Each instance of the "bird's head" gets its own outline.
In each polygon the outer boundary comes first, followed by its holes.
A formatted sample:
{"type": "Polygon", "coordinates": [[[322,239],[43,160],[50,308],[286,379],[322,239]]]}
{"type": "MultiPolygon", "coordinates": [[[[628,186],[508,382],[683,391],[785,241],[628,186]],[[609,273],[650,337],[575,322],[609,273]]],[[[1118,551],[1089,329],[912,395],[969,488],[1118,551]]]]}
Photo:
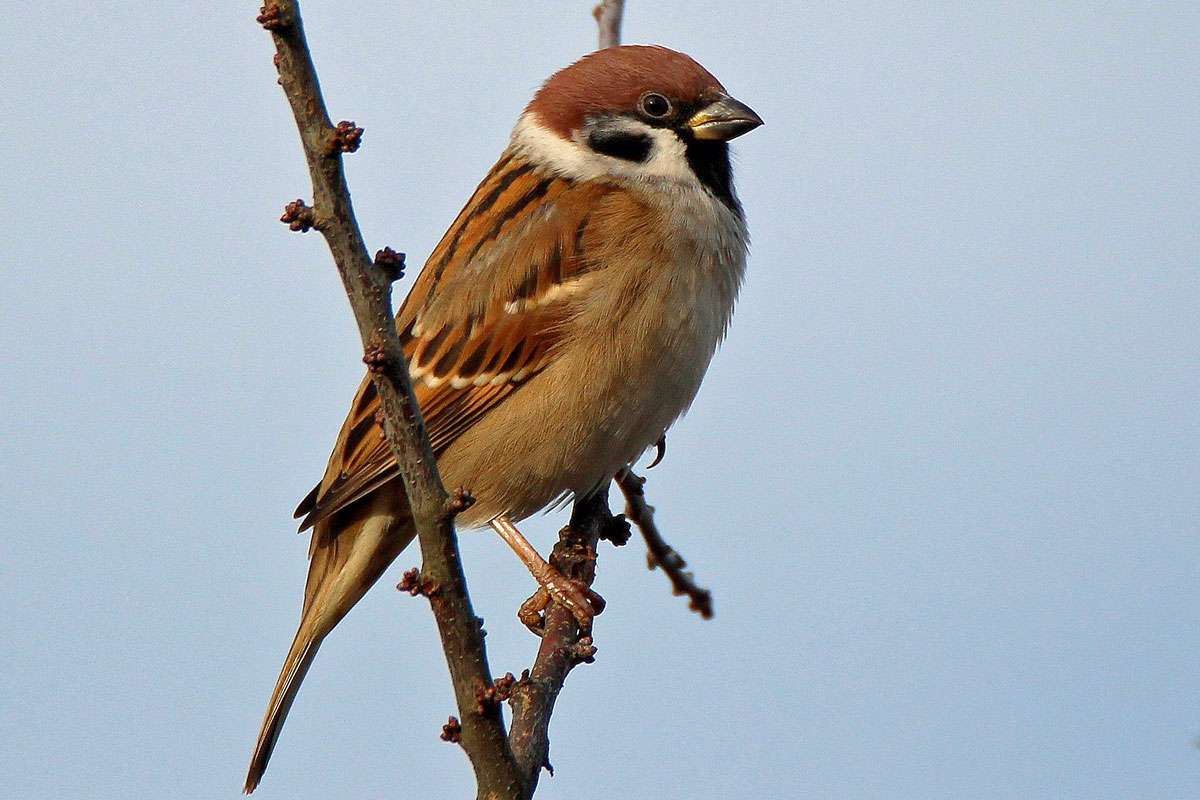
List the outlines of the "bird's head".
{"type": "Polygon", "coordinates": [[[732,192],[727,141],[762,125],[762,120],[748,106],[731,97],[715,77],[689,56],[663,47],[629,45],[596,51],[549,77],[527,107],[514,134],[514,143],[531,158],[572,179],[622,178],[684,184],[699,184],[724,202],[736,205],[732,192]]]}

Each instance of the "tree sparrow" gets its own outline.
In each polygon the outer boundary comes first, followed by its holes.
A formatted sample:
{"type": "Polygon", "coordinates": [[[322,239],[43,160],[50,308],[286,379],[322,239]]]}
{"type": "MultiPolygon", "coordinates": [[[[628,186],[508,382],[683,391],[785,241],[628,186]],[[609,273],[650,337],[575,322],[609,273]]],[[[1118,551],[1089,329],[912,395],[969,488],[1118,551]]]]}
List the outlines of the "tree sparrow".
{"type": "MultiPolygon", "coordinates": [[[[689,56],[661,47],[624,46],[597,51],[555,74],[541,87],[521,116],[506,148],[433,252],[396,317],[414,385],[445,485],[469,487],[477,502],[457,518],[463,528],[491,524],[504,535],[517,522],[558,499],[593,493],[656,441],[690,405],[729,322],[746,263],[747,230],[732,181],[727,141],[762,124],[755,112],[729,96],[715,78],[689,56]]],[[[361,383],[320,484],[300,503],[301,530],[314,528],[301,622],[270,701],[246,779],[247,794],[257,787],[296,692],[324,638],[416,535],[393,457],[376,418],[377,398],[370,378],[361,383]]]]}

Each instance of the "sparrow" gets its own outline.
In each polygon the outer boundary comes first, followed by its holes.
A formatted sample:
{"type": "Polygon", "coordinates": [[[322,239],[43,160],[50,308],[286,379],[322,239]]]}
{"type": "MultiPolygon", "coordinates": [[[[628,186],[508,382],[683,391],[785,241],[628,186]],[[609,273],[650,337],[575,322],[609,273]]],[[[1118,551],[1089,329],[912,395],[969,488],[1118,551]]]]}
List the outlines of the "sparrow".
{"type": "MultiPolygon", "coordinates": [[[[560,500],[590,495],[657,441],[692,402],[729,323],[746,264],[748,233],[732,178],[728,140],[758,127],[763,121],[690,56],[660,46],[621,46],[596,51],[549,77],[521,114],[508,145],[435,248],[395,318],[444,485],[468,487],[477,501],[456,519],[460,529],[490,525],[509,541],[517,522],[560,500]]],[[[377,420],[378,399],[369,375],[360,384],[321,481],[300,504],[301,530],[313,529],[301,621],[269,703],[245,781],[246,794],[257,788],[296,693],[323,640],[416,535],[397,467],[377,420]]],[[[554,599],[570,604],[572,595],[560,585],[554,599]]]]}

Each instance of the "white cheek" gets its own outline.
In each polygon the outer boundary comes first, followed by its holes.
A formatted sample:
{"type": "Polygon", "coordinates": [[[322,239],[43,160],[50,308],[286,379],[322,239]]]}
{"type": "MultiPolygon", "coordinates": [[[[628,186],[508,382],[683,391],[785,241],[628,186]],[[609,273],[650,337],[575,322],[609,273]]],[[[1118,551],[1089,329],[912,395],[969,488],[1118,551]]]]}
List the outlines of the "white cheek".
{"type": "Polygon", "coordinates": [[[686,146],[672,130],[645,126],[643,133],[647,133],[651,138],[653,145],[650,158],[646,161],[639,164],[629,164],[621,165],[630,170],[631,175],[651,176],[663,178],[676,182],[697,184],[698,181],[686,158],[686,146]]]}
{"type": "Polygon", "coordinates": [[[542,126],[534,114],[526,113],[520,119],[513,133],[510,146],[536,162],[543,164],[563,176],[578,180],[591,180],[604,177],[613,177],[637,180],[666,181],[673,184],[700,187],[699,181],[687,162],[685,146],[675,133],[667,129],[655,128],[634,120],[626,121],[630,129],[649,136],[652,141],[652,152],[645,162],[633,162],[597,153],[581,141],[567,140],[542,126]]]}
{"type": "Polygon", "coordinates": [[[606,173],[598,162],[593,152],[573,141],[565,139],[541,125],[536,115],[527,111],[520,118],[512,134],[510,148],[534,163],[542,165],[563,177],[576,180],[592,180],[600,177],[606,173]]]}

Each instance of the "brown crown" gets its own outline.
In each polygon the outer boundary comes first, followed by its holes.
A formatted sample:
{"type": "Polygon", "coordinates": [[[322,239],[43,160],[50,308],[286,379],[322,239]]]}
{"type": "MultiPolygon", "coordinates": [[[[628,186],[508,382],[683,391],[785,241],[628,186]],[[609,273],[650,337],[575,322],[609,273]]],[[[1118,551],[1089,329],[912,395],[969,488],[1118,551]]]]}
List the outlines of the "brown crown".
{"type": "Polygon", "coordinates": [[[659,92],[678,104],[699,104],[704,97],[725,92],[719,81],[692,58],[682,53],[658,46],[625,45],[596,51],[552,75],[535,95],[526,110],[537,114],[542,124],[568,138],[589,115],[604,112],[634,111],[641,96],[648,91],[659,92]]]}

